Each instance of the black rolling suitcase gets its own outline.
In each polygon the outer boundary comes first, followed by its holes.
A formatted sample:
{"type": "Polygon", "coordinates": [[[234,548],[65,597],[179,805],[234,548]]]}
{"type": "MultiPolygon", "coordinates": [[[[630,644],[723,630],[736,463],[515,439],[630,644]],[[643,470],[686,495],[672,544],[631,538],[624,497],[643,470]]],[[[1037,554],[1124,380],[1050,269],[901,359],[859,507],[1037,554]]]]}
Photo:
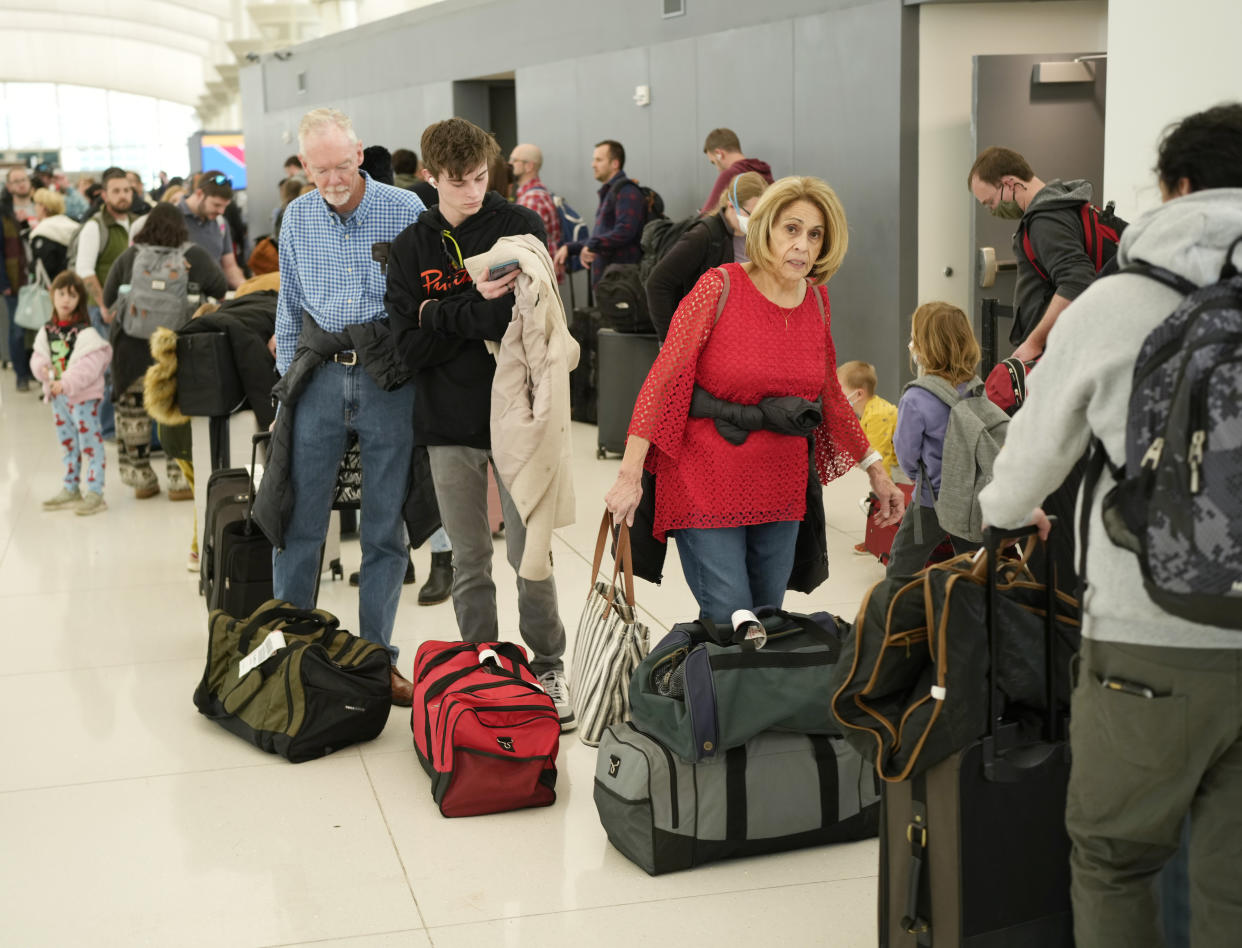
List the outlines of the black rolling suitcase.
{"type": "Polygon", "coordinates": [[[570,372],[571,420],[595,424],[597,420],[597,368],[597,338],[601,325],[601,315],[599,309],[593,305],[588,271],[588,305],[584,308],[577,308],[574,293],[574,273],[566,275],[570,293],[570,334],[580,347],[578,366],[570,372]]]}
{"type": "Polygon", "coordinates": [[[602,458],[610,453],[620,455],[624,450],[628,429],[638,394],[659,352],[659,339],[654,333],[618,333],[609,329],[601,329],[598,334],[599,385],[598,394],[598,438],[597,457],[602,458]]]}
{"type": "MultiPolygon", "coordinates": [[[[1000,697],[994,685],[990,696],[990,734],[908,781],[885,784],[882,795],[878,917],[882,948],[950,948],[1073,948],[1070,896],[1069,840],[1065,827],[1065,809],[1070,760],[1055,697],[1056,677],[1069,673],[1047,660],[1048,709],[1039,740],[1019,738],[1017,723],[999,720],[1000,697]]],[[[990,667],[996,668],[998,649],[995,622],[995,569],[989,569],[988,596],[990,667]]],[[[1030,535],[1032,527],[1017,530],[984,532],[991,564],[1001,540],[1030,535]]],[[[1047,616],[1055,616],[1053,585],[1049,584],[1047,616]]],[[[1054,640],[1050,620],[1045,644],[1054,640]]]]}
{"type": "MultiPolygon", "coordinates": [[[[264,603],[273,598],[272,545],[252,518],[254,490],[249,471],[244,469],[213,473],[213,480],[219,474],[234,474],[241,470],[245,478],[245,493],[224,495],[214,517],[211,505],[212,498],[209,487],[207,521],[211,530],[210,545],[203,559],[207,605],[209,610],[221,609],[235,617],[248,616],[264,603]]],[[[263,431],[253,436],[251,471],[256,460],[258,444],[271,436],[263,431]]],[[[221,478],[220,483],[232,486],[234,481],[221,478]]]]}

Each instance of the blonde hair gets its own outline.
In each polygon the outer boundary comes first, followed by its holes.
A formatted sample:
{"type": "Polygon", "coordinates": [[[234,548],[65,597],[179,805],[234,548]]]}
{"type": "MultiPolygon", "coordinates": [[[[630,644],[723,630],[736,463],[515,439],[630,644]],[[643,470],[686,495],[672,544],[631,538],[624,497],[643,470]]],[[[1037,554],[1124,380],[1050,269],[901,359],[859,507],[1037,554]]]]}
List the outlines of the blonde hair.
{"type": "Polygon", "coordinates": [[[175,185],[166,189],[162,194],[158,203],[177,203],[186,193],[185,187],[175,185]]]}
{"type": "Polygon", "coordinates": [[[756,172],[744,172],[733,177],[725,189],[721,192],[717,210],[722,211],[730,205],[735,187],[737,191],[736,200],[739,208],[744,207],[746,203],[752,199],[760,197],[768,189],[768,184],[764,178],[756,172]]]}
{"type": "Polygon", "coordinates": [[[838,376],[845,382],[843,387],[851,389],[862,389],[869,397],[874,395],[879,380],[874,366],[866,362],[858,360],[842,363],[838,368],[838,376]]]}
{"type": "Polygon", "coordinates": [[[350,118],[339,110],[330,108],[319,108],[307,112],[300,121],[298,131],[299,154],[305,154],[307,140],[312,136],[328,128],[335,128],[343,132],[351,144],[358,144],[360,140],[354,130],[350,118]]]}
{"type": "Polygon", "coordinates": [[[771,253],[772,231],[778,217],[791,204],[800,200],[808,201],[819,209],[825,220],[825,235],[819,255],[812,265],[808,277],[812,284],[826,283],[842,264],[848,245],[848,230],[844,209],[832,188],[819,178],[807,176],[791,176],[780,179],[765,190],[750,217],[746,241],[747,254],[752,263],[764,270],[775,269],[776,263],[771,253]]]}
{"type": "Polygon", "coordinates": [[[45,209],[49,215],[59,215],[65,213],[65,202],[63,196],[49,188],[39,188],[34,193],[32,198],[35,204],[45,209]]]}
{"type": "Polygon", "coordinates": [[[960,308],[949,303],[937,301],[924,304],[917,308],[912,317],[911,334],[913,353],[917,353],[924,371],[944,378],[955,385],[972,378],[982,355],[967,316],[960,308]]]}

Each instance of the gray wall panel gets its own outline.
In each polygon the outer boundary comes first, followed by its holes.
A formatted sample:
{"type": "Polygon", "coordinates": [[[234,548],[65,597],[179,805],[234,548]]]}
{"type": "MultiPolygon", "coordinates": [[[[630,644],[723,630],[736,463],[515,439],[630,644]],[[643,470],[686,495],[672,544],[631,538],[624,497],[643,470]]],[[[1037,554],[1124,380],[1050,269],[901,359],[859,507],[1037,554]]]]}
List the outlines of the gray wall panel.
{"type": "Polygon", "coordinates": [[[824,177],[839,195],[849,222],[849,249],[844,265],[829,285],[833,312],[833,333],[839,360],[862,359],[876,365],[883,392],[894,396],[905,373],[903,324],[913,307],[913,284],[906,286],[900,265],[904,253],[914,253],[914,245],[903,246],[900,208],[902,192],[900,122],[901,45],[900,6],[872,4],[796,20],[794,91],[798,121],[794,128],[796,172],[824,177]]]}
{"type": "Polygon", "coordinates": [[[698,187],[698,206],[707,197],[718,173],[702,155],[702,144],[708,132],[717,127],[730,127],[738,134],[744,155],[768,161],[776,178],[793,172],[794,87],[794,21],[788,20],[702,36],[697,39],[697,73],[698,119],[695,176],[698,187]]]}
{"type": "Polygon", "coordinates": [[[651,46],[649,66],[653,102],[648,106],[651,141],[650,181],[665,200],[667,214],[674,219],[689,215],[700,205],[707,192],[698,187],[698,176],[690,173],[697,161],[710,169],[701,151],[702,138],[697,131],[698,85],[686,81],[686,77],[695,75],[697,56],[697,40],[683,40],[651,46]]]}

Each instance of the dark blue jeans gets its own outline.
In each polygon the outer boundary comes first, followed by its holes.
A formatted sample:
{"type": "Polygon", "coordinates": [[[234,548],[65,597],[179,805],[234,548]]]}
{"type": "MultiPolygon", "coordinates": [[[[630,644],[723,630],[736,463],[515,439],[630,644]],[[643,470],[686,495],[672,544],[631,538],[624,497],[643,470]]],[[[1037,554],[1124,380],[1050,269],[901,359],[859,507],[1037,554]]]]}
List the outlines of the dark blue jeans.
{"type": "Polygon", "coordinates": [[[11,359],[18,383],[29,382],[33,380],[29,364],[29,357],[25,344],[25,329],[16,323],[14,318],[18,301],[17,293],[3,297],[7,307],[9,322],[9,330],[8,337],[11,359]]]}
{"type": "Polygon", "coordinates": [[[781,521],[747,526],[703,529],[681,529],[673,531],[686,580],[700,608],[700,614],[719,624],[729,625],[733,611],[768,605],[780,607],[793,564],[799,521],[781,521]]]}
{"type": "Polygon", "coordinates": [[[293,510],[285,534],[285,548],[274,553],[273,567],[274,595],[302,608],[312,608],[338,473],[350,430],[358,435],[363,473],[360,525],[362,556],[360,570],[359,635],[387,647],[395,664],[398,650],[390,640],[407,564],[407,545],[402,510],[410,474],[413,441],[413,386],[409,383],[390,393],[379,388],[361,365],[349,366],[328,362],[319,368],[294,407],[291,477],[294,496],[293,510]]]}

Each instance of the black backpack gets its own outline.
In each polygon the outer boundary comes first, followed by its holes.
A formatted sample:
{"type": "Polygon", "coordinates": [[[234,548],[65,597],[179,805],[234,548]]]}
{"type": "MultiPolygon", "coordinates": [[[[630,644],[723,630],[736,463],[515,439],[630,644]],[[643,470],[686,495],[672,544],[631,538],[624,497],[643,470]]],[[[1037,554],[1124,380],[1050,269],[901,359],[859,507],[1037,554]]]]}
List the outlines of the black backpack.
{"type": "Polygon", "coordinates": [[[695,225],[701,223],[708,229],[709,249],[708,260],[713,263],[720,259],[723,243],[720,238],[718,228],[712,226],[708,220],[700,217],[696,214],[678,221],[665,217],[650,221],[644,226],[641,239],[642,257],[640,264],[640,278],[645,285],[656,265],[681,238],[695,225]]]}
{"type": "Polygon", "coordinates": [[[644,224],[665,217],[665,206],[662,198],[654,189],[641,185],[636,179],[624,178],[612,186],[612,194],[615,198],[621,187],[628,184],[636,186],[643,196],[645,210],[644,215],[644,224]]]}
{"type": "Polygon", "coordinates": [[[646,295],[638,264],[614,264],[606,267],[595,289],[596,301],[604,327],[619,333],[655,333],[655,328],[650,317],[646,295]]]}
{"type": "Polygon", "coordinates": [[[1123,467],[1112,463],[1099,439],[1094,439],[1085,479],[1081,527],[1083,576],[1091,496],[1106,463],[1119,483],[1103,498],[1103,520],[1111,541],[1137,554],[1148,594],[1161,609],[1190,621],[1242,630],[1242,433],[1242,276],[1231,258],[1242,242],[1241,236],[1230,244],[1218,282],[1199,287],[1170,271],[1139,261],[1122,269],[1158,281],[1184,294],[1182,302],[1144,341],[1135,364],[1126,425],[1126,454],[1123,467]]]}

